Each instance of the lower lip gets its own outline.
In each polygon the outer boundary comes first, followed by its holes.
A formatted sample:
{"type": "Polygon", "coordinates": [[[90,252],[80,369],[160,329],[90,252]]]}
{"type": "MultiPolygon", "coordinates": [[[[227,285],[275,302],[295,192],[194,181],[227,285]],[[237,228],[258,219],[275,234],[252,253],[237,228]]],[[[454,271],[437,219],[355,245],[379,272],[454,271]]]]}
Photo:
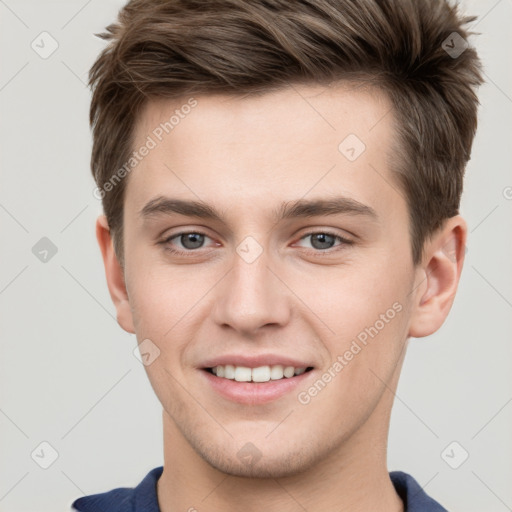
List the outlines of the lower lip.
{"type": "Polygon", "coordinates": [[[304,373],[290,378],[285,378],[278,380],[271,380],[263,383],[241,382],[216,376],[208,371],[204,370],[200,370],[214,390],[229,400],[243,404],[254,405],[264,404],[278,399],[286,394],[291,392],[313,373],[314,369],[304,373]]]}

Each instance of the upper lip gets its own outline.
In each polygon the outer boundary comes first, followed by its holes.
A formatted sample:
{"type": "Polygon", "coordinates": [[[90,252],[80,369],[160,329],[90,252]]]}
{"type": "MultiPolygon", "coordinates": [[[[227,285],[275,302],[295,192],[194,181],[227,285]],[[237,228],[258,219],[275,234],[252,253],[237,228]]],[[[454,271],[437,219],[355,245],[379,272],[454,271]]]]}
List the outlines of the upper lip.
{"type": "Polygon", "coordinates": [[[313,367],[312,363],[292,358],[288,356],[275,354],[263,354],[250,356],[246,354],[225,354],[227,355],[218,356],[205,361],[201,366],[203,368],[211,368],[217,366],[222,366],[229,365],[253,368],[264,366],[280,365],[287,366],[292,366],[296,368],[304,368],[313,367]]]}

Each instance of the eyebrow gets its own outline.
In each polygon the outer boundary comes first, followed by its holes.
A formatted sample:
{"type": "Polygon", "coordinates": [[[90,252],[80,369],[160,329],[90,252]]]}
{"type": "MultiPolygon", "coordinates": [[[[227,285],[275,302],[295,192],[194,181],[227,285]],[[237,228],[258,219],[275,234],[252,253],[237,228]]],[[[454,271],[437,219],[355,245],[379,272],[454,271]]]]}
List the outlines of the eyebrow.
{"type": "MultiPolygon", "coordinates": [[[[354,215],[366,217],[373,221],[378,221],[378,215],[374,209],[354,199],[346,197],[336,197],[327,199],[305,200],[303,199],[282,203],[280,207],[273,212],[273,216],[276,221],[294,218],[306,218],[318,216],[343,215],[354,215]]],[[[223,223],[223,214],[210,205],[201,201],[187,200],[158,196],[151,200],[138,213],[144,218],[154,217],[163,214],[167,215],[176,214],[215,221],[223,223]]]]}

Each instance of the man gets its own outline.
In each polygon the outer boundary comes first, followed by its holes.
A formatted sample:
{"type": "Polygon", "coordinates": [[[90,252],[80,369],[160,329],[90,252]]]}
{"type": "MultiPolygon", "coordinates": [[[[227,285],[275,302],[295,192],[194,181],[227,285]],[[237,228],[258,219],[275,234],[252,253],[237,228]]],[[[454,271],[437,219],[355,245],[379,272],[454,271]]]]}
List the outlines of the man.
{"type": "Polygon", "coordinates": [[[453,302],[463,264],[467,227],[458,211],[464,173],[476,127],[476,88],[482,81],[478,56],[466,43],[465,19],[444,1],[313,0],[132,0],[103,37],[112,40],[91,69],[93,145],[92,166],[105,214],[97,220],[97,236],[103,257],[108,287],[122,328],[136,335],[149,380],[163,407],[164,466],[153,469],[135,489],[123,488],[75,500],[73,507],[80,511],[348,511],[445,511],[423,491],[411,475],[386,469],[386,448],[390,415],[408,338],[430,336],[444,323],[453,302]]]}

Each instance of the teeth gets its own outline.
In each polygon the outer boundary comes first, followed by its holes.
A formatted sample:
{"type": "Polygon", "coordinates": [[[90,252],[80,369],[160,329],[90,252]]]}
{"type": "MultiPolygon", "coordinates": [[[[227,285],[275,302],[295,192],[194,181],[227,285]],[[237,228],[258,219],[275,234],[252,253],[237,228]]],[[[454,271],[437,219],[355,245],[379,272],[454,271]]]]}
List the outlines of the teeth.
{"type": "Polygon", "coordinates": [[[271,376],[270,371],[270,367],[268,366],[261,366],[263,367],[259,367],[252,369],[252,381],[255,382],[266,382],[270,380],[271,376]]]}
{"type": "Polygon", "coordinates": [[[212,371],[216,376],[225,378],[231,380],[235,380],[239,382],[267,382],[271,380],[279,380],[285,378],[290,378],[296,375],[301,375],[306,371],[306,367],[297,368],[290,366],[275,365],[269,366],[263,366],[252,369],[248,367],[228,365],[219,365],[212,368],[212,371]]]}
{"type": "MultiPolygon", "coordinates": [[[[224,378],[231,379],[232,381],[235,377],[235,367],[231,365],[225,365],[224,368],[224,378]]],[[[218,365],[217,370],[219,367],[218,365]]]]}
{"type": "Polygon", "coordinates": [[[289,378],[293,377],[294,375],[294,371],[295,371],[294,367],[289,366],[284,368],[284,377],[289,378]]]}
{"type": "Polygon", "coordinates": [[[284,375],[283,370],[283,366],[279,365],[276,365],[271,367],[270,372],[270,376],[271,380],[277,380],[282,379],[284,375]]]}
{"type": "Polygon", "coordinates": [[[239,382],[247,382],[251,381],[252,375],[251,369],[247,367],[237,366],[235,369],[235,373],[234,380],[238,381],[239,382]]]}

